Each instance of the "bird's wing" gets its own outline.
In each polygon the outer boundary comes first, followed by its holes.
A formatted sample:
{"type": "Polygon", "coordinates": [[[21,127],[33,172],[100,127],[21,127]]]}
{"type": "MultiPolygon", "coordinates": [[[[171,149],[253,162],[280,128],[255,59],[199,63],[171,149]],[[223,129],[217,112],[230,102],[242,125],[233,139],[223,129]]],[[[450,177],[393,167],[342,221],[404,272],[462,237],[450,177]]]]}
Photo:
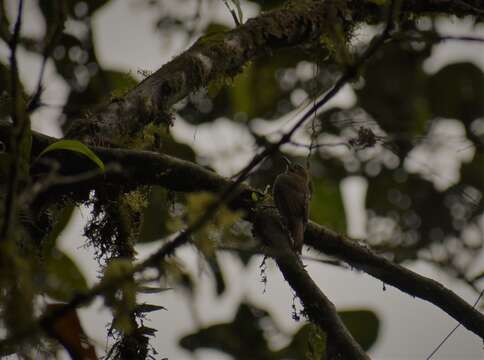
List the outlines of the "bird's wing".
{"type": "Polygon", "coordinates": [[[308,192],[298,180],[286,174],[279,175],[274,184],[274,200],[278,209],[279,209],[282,215],[289,217],[305,218],[307,211],[307,202],[308,192]]]}
{"type": "Polygon", "coordinates": [[[312,189],[310,187],[310,190],[305,193],[304,210],[304,224],[307,224],[309,219],[309,205],[312,193],[312,189]]]}

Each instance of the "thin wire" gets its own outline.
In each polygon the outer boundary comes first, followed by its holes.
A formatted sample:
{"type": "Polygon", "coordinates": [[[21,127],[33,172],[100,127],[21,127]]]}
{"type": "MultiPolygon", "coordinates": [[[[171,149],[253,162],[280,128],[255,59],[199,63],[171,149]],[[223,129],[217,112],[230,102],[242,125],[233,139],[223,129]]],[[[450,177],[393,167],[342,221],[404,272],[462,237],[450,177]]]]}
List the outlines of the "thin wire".
{"type": "MultiPolygon", "coordinates": [[[[431,353],[425,360],[430,360],[432,357],[443,345],[452,335],[461,325],[461,323],[458,323],[449,333],[439,344],[431,353]]],[[[484,288],[473,305],[473,308],[475,308],[484,294],[484,288]]]]}

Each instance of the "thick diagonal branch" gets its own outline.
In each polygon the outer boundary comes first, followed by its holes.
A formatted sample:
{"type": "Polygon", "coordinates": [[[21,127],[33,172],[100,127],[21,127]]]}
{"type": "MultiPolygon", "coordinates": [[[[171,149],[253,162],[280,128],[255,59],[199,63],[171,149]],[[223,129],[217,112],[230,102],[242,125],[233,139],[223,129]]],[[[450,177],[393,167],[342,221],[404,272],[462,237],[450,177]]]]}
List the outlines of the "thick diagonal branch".
{"type": "Polygon", "coordinates": [[[319,326],[327,335],[327,351],[331,353],[331,359],[370,359],[352,336],[338,315],[334,305],[319,288],[305,270],[302,263],[290,247],[287,232],[282,226],[276,214],[267,208],[257,212],[253,218],[256,235],[267,245],[272,249],[271,253],[284,277],[300,299],[304,307],[304,313],[310,321],[319,326]]]}
{"type": "Polygon", "coordinates": [[[412,296],[423,299],[442,309],[468,329],[484,339],[484,316],[461,298],[438,282],[418,274],[408,269],[393,263],[382,256],[378,256],[370,249],[353,240],[312,222],[305,234],[305,240],[308,245],[325,254],[333,256],[346,262],[355,268],[363,271],[387,284],[391,285],[412,296]]]}
{"type": "MultiPolygon", "coordinates": [[[[391,285],[412,296],[426,300],[440,308],[459,322],[468,329],[484,339],[484,316],[453,292],[434,280],[422,276],[375,254],[373,251],[358,243],[319,225],[311,222],[308,227],[305,236],[306,244],[326,254],[334,256],[386,283],[391,285]]],[[[102,182],[133,184],[160,185],[168,189],[186,192],[203,191],[220,192],[230,184],[230,180],[224,178],[194,163],[151,152],[135,151],[90,147],[106,164],[115,162],[121,165],[123,171],[119,174],[108,174],[90,179],[83,184],[91,189],[102,182]]],[[[231,206],[245,210],[249,217],[257,215],[255,209],[257,205],[252,199],[251,195],[254,189],[242,184],[239,192],[231,202],[231,206]]],[[[33,151],[32,158],[39,154],[42,150],[57,139],[34,133],[33,151]]],[[[0,141],[8,142],[9,136],[9,125],[0,123],[0,141]]],[[[76,185],[70,187],[69,191],[76,191],[83,186],[76,185]]],[[[86,169],[77,169],[72,175],[82,173],[86,169]]]]}
{"type": "MultiPolygon", "coordinates": [[[[305,2],[301,5],[296,1],[291,5],[260,15],[230,31],[207,35],[201,38],[190,48],[163,66],[122,97],[113,99],[100,110],[90,117],[73,121],[66,137],[75,138],[91,144],[123,144],[123,139],[128,139],[150,122],[167,120],[166,112],[176,103],[198,89],[209,85],[211,81],[234,76],[242,71],[244,66],[261,55],[270,54],[281,48],[307,45],[315,42],[322,46],[319,40],[325,36],[332,37],[338,24],[344,29],[350,29],[359,23],[371,23],[384,22],[386,18],[386,7],[369,0],[348,0],[346,1],[321,1],[305,2]]],[[[407,0],[402,2],[400,15],[416,17],[444,13],[460,16],[470,15],[482,16],[476,9],[475,1],[470,0],[457,2],[428,0],[407,0]]]]}

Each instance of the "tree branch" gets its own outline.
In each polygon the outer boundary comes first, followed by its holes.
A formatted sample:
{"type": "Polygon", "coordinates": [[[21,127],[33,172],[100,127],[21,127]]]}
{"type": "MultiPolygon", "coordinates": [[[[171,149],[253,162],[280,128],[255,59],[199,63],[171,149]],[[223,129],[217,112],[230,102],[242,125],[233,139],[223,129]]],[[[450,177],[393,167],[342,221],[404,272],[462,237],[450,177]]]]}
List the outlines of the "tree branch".
{"type": "Polygon", "coordinates": [[[383,281],[414,297],[418,297],[431,303],[440,308],[472,332],[484,339],[484,315],[443,285],[436,281],[418,274],[377,255],[373,251],[342,235],[338,234],[315,223],[311,223],[305,234],[305,240],[308,245],[325,254],[336,257],[346,262],[355,268],[363,271],[383,281]]]}
{"type": "Polygon", "coordinates": [[[9,41],[10,56],[11,94],[11,119],[14,126],[10,136],[10,141],[9,162],[8,164],[10,173],[8,179],[4,205],[4,216],[0,231],[0,242],[5,242],[10,238],[11,232],[14,226],[17,207],[16,203],[17,199],[18,186],[20,175],[20,164],[22,155],[21,150],[22,145],[21,141],[24,136],[27,126],[27,122],[18,91],[19,78],[16,54],[21,28],[23,12],[23,0],[20,0],[18,6],[18,12],[12,35],[9,41]]]}
{"type": "Polygon", "coordinates": [[[301,261],[290,247],[287,232],[282,226],[280,220],[275,211],[267,208],[256,212],[253,218],[256,235],[262,238],[263,242],[271,248],[271,254],[276,262],[284,277],[300,299],[304,307],[304,313],[310,321],[319,326],[327,335],[327,359],[370,359],[352,336],[338,315],[334,304],[325,296],[306,271],[301,261]]]}
{"type": "MultiPolygon", "coordinates": [[[[147,124],[153,121],[158,122],[169,121],[167,111],[176,103],[192,92],[202,87],[208,86],[211,81],[227,77],[231,78],[242,71],[244,65],[262,55],[273,52],[278,49],[304,45],[319,39],[326,34],[330,36],[335,22],[339,21],[351,27],[364,22],[368,23],[383,22],[387,19],[387,7],[368,0],[348,0],[347,2],[323,1],[305,2],[303,6],[291,5],[262,14],[227,32],[207,35],[199,39],[192,47],[163,66],[122,97],[114,99],[101,110],[89,118],[75,120],[65,136],[78,139],[91,144],[100,144],[123,145],[123,140],[135,134],[147,124]]],[[[408,0],[402,2],[401,15],[420,16],[445,13],[461,16],[472,15],[477,16],[481,15],[470,0],[458,2],[427,0],[408,0]]]]}
{"type": "MultiPolygon", "coordinates": [[[[484,316],[457,295],[439,283],[433,280],[420,275],[377,255],[371,250],[344,236],[311,222],[306,230],[305,237],[306,244],[328,255],[336,257],[384,282],[393,286],[410,295],[430,302],[444,311],[468,329],[484,339],[484,316]]],[[[94,187],[102,181],[117,183],[160,185],[171,190],[184,192],[207,191],[219,193],[232,182],[196,164],[168,156],[150,152],[90,147],[106,164],[114,162],[119,163],[123,170],[120,175],[108,174],[89,180],[88,186],[94,187]]],[[[257,213],[254,209],[257,205],[252,199],[251,192],[258,191],[240,183],[238,193],[229,204],[233,207],[244,210],[248,215],[249,219],[257,213]]],[[[33,157],[57,139],[34,133],[33,144],[33,157]]],[[[0,123],[0,141],[8,141],[8,124],[0,123]]],[[[76,186],[70,190],[74,191],[80,186],[76,186]]],[[[79,173],[86,170],[80,168],[79,173]]],[[[76,175],[76,173],[71,173],[67,175],[76,175]]]]}

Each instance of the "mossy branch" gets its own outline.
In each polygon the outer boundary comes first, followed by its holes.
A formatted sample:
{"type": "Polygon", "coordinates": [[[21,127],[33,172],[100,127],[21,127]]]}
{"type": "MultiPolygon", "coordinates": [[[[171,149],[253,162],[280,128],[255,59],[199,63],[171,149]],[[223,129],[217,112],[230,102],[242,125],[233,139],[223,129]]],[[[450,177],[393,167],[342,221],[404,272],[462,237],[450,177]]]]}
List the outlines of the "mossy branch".
{"type": "MultiPolygon", "coordinates": [[[[363,271],[387,284],[391,285],[412,296],[428,301],[443,310],[469,330],[484,339],[484,316],[456,294],[437,282],[416,273],[375,254],[372,250],[340,234],[334,232],[318,224],[310,222],[305,233],[305,240],[306,244],[325,254],[333,256],[347,263],[355,268],[363,271]]],[[[87,180],[84,184],[90,188],[95,187],[97,183],[102,182],[160,185],[170,190],[186,192],[207,191],[219,193],[231,185],[231,180],[225,178],[194,163],[151,152],[90,147],[107,164],[117,163],[123,168],[122,175],[117,173],[102,175],[87,180]],[[150,171],[147,171],[146,163],[150,163],[150,171]],[[181,181],[187,177],[192,181],[181,181]]],[[[248,220],[253,220],[258,213],[257,202],[252,198],[252,193],[257,191],[242,183],[237,193],[230,201],[231,207],[245,211],[248,220]]],[[[33,157],[56,139],[35,133],[34,132],[33,157]]],[[[0,141],[8,141],[9,125],[0,123],[0,141]]],[[[75,191],[81,187],[77,184],[73,186],[68,190],[75,191]]],[[[93,297],[100,293],[94,291],[93,297]]],[[[82,304],[86,303],[85,299],[82,304]]]]}

